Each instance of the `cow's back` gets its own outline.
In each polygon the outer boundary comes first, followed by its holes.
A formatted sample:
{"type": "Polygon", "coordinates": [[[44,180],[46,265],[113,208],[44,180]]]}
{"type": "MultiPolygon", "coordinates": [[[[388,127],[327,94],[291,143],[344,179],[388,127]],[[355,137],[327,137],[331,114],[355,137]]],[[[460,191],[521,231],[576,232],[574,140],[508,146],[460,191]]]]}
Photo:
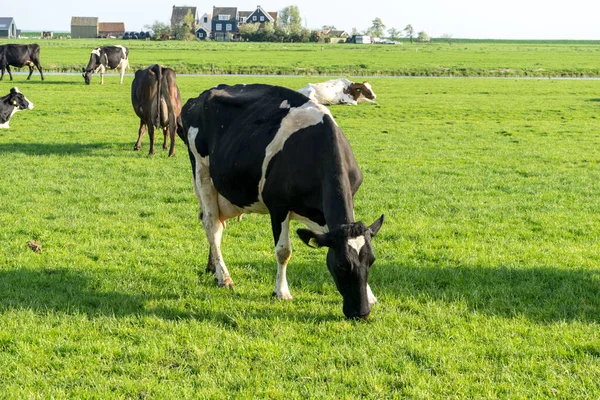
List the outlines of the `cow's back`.
{"type": "Polygon", "coordinates": [[[344,150],[342,158],[349,161],[353,170],[356,163],[346,139],[326,108],[312,102],[302,94],[286,88],[267,85],[236,85],[232,86],[220,86],[202,93],[198,98],[189,100],[183,108],[182,115],[184,129],[189,140],[194,140],[193,145],[201,157],[210,157],[210,174],[217,191],[238,207],[246,207],[259,200],[259,187],[274,195],[274,189],[290,185],[295,178],[302,177],[297,183],[302,191],[314,190],[322,171],[313,166],[323,164],[322,157],[331,157],[331,149],[341,145],[344,150]],[[283,179],[285,183],[271,186],[270,182],[283,179]],[[313,174],[316,180],[312,179],[308,174],[313,174]],[[190,136],[190,130],[195,136],[190,136]],[[267,176],[274,171],[273,176],[267,176]]]}

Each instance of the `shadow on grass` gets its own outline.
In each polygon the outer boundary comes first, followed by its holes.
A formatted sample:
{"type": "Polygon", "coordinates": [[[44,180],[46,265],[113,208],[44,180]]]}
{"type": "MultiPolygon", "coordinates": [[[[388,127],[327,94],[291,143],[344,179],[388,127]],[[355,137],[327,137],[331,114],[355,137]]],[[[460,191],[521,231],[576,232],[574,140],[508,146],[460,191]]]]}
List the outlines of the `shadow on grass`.
{"type": "Polygon", "coordinates": [[[592,98],[587,100],[590,102],[600,102],[600,98],[592,98]]]}
{"type": "MultiPolygon", "coordinates": [[[[139,294],[101,291],[102,271],[95,275],[68,269],[54,269],[36,270],[21,268],[7,271],[0,271],[0,312],[13,309],[31,310],[37,313],[56,312],[71,314],[84,314],[91,317],[102,316],[124,317],[133,315],[140,316],[150,315],[167,320],[207,320],[228,327],[235,328],[240,325],[240,314],[245,319],[288,319],[307,322],[317,322],[343,319],[343,315],[335,315],[328,313],[317,314],[288,312],[274,309],[270,304],[269,296],[260,296],[242,295],[232,292],[231,301],[254,304],[255,306],[237,310],[233,313],[227,310],[221,311],[211,309],[211,302],[206,302],[207,307],[192,306],[191,310],[183,309],[180,305],[172,306],[167,305],[180,298],[173,295],[139,294]]],[[[208,298],[210,293],[198,294],[200,303],[203,297],[208,298]]],[[[195,297],[194,302],[199,299],[195,297]]]]}
{"type": "Polygon", "coordinates": [[[537,268],[493,268],[460,266],[452,267],[421,267],[378,264],[376,267],[385,271],[375,280],[371,279],[371,286],[376,293],[386,292],[396,297],[411,297],[421,301],[464,302],[470,310],[491,315],[506,317],[524,316],[532,320],[543,323],[565,321],[600,322],[600,272],[577,269],[559,269],[551,267],[537,268]]]}
{"type": "Polygon", "coordinates": [[[16,143],[0,143],[0,154],[5,153],[14,153],[39,156],[42,155],[63,155],[86,154],[92,154],[96,151],[115,148],[116,147],[123,147],[117,143],[89,143],[85,144],[69,143],[55,143],[51,144],[45,143],[16,143]]]}

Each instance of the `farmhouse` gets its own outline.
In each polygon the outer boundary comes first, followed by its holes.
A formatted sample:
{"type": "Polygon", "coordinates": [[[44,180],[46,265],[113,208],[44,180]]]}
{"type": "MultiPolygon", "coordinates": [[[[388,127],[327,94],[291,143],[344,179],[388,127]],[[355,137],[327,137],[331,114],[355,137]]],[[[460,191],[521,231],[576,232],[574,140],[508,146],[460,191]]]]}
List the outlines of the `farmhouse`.
{"type": "Polygon", "coordinates": [[[213,7],[211,31],[209,36],[213,39],[219,41],[237,40],[239,32],[239,26],[243,24],[254,23],[264,24],[265,23],[276,23],[278,14],[277,12],[268,12],[259,5],[254,11],[240,11],[235,7],[213,7]]]}
{"type": "Polygon", "coordinates": [[[16,27],[15,23],[14,18],[10,17],[0,17],[0,38],[17,38],[19,33],[16,27]]]}
{"type": "Polygon", "coordinates": [[[73,16],[71,20],[71,38],[94,38],[98,37],[98,17],[77,17],[73,16]]]}
{"type": "Polygon", "coordinates": [[[238,32],[238,11],[236,7],[213,7],[212,29],[212,39],[219,41],[229,41],[235,39],[238,32]]]}
{"type": "Polygon", "coordinates": [[[118,37],[122,37],[125,33],[125,24],[122,22],[99,22],[98,25],[98,35],[103,38],[118,37]]]}
{"type": "Polygon", "coordinates": [[[323,33],[325,35],[329,42],[333,43],[346,42],[350,36],[351,35],[347,32],[342,30],[335,30],[327,29],[329,30],[324,30],[323,33]]]}
{"type": "Polygon", "coordinates": [[[206,13],[198,20],[198,27],[196,31],[196,37],[199,39],[204,40],[210,37],[212,26],[212,15],[206,13]]]}
{"type": "Polygon", "coordinates": [[[179,7],[174,5],[172,9],[171,22],[171,31],[172,35],[177,37],[179,32],[181,35],[180,29],[185,25],[187,16],[191,15],[193,19],[192,24],[190,28],[190,33],[194,33],[196,31],[198,20],[197,9],[196,7],[186,6],[179,7]]]}

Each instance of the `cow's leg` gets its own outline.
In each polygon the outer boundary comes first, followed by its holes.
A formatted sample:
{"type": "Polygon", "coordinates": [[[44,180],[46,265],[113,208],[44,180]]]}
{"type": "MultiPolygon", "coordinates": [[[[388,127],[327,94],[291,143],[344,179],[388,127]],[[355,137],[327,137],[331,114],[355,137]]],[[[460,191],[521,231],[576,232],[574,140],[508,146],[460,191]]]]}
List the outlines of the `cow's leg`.
{"type": "Polygon", "coordinates": [[[134,151],[140,150],[141,148],[141,141],[146,131],[146,125],[142,119],[140,119],[140,125],[138,133],[138,138],[136,143],[134,146],[134,151]]]}
{"type": "Polygon", "coordinates": [[[11,82],[13,79],[11,71],[10,66],[10,65],[8,65],[7,64],[6,69],[9,75],[11,82]]]}
{"type": "Polygon", "coordinates": [[[27,65],[29,69],[29,74],[27,78],[27,80],[30,80],[32,74],[34,70],[33,66],[31,61],[27,63],[27,65]]]}
{"type": "Polygon", "coordinates": [[[39,72],[41,77],[42,82],[44,79],[43,71],[40,63],[38,62],[36,62],[35,65],[39,72]]]}
{"type": "MultiPolygon", "coordinates": [[[[164,140],[163,141],[163,150],[167,150],[168,148],[167,142],[168,134],[168,126],[166,126],[162,128],[164,140]]],[[[170,153],[169,156],[171,155],[170,153]]]]}
{"type": "Polygon", "coordinates": [[[220,247],[224,226],[219,217],[218,194],[210,176],[208,157],[201,157],[195,146],[195,139],[198,132],[198,128],[190,128],[188,135],[191,154],[194,159],[194,188],[195,192],[198,197],[201,209],[200,215],[210,248],[208,261],[206,271],[214,271],[219,287],[232,287],[233,283],[223,259],[220,247]]]}
{"type": "MultiPolygon", "coordinates": [[[[171,157],[175,155],[174,147],[175,145],[175,137],[177,128],[176,124],[176,120],[173,114],[173,112],[169,112],[169,132],[170,140],[169,157],[171,157]]],[[[166,131],[165,133],[165,144],[166,142],[166,131]]]]}
{"type": "Polygon", "coordinates": [[[2,67],[1,70],[0,81],[2,81],[5,73],[5,67],[2,67]]]}
{"type": "Polygon", "coordinates": [[[275,251],[278,267],[275,286],[273,295],[280,299],[287,300],[291,300],[292,298],[287,284],[286,271],[287,265],[291,256],[292,250],[289,234],[289,212],[286,216],[284,213],[273,213],[271,210],[271,218],[272,228],[275,242],[275,251]],[[283,214],[286,217],[282,220],[283,214]]]}
{"type": "Polygon", "coordinates": [[[151,122],[146,124],[147,126],[150,141],[150,145],[149,154],[151,155],[155,154],[154,141],[155,137],[154,126],[151,122]]]}
{"type": "Polygon", "coordinates": [[[126,69],[128,65],[127,61],[123,61],[121,62],[120,75],[120,84],[123,84],[123,80],[125,72],[126,69]]]}
{"type": "Polygon", "coordinates": [[[105,69],[104,65],[102,65],[100,66],[100,70],[101,84],[105,83],[104,82],[104,77],[105,69]]]}

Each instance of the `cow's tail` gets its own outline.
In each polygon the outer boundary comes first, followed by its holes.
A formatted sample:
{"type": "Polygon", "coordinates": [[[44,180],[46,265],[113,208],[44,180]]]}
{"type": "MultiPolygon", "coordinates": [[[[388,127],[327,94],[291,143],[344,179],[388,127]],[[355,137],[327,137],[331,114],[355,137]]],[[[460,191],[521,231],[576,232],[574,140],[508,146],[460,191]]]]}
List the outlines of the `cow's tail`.
{"type": "Polygon", "coordinates": [[[162,108],[161,104],[162,94],[162,69],[159,64],[155,64],[153,68],[155,72],[157,79],[156,102],[157,110],[156,117],[156,121],[153,122],[156,127],[160,127],[162,122],[161,113],[162,108]]]}

